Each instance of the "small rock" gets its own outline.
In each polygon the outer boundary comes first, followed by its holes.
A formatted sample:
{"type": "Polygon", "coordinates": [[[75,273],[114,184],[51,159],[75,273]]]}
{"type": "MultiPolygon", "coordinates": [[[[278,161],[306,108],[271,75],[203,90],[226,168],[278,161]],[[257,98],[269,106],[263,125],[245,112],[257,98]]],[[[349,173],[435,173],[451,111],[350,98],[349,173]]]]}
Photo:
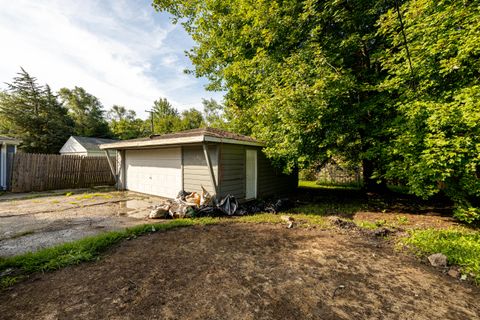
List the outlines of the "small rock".
{"type": "Polygon", "coordinates": [[[444,254],[438,253],[437,253],[429,256],[428,259],[431,265],[435,267],[446,267],[447,265],[447,258],[444,254]]]}
{"type": "Polygon", "coordinates": [[[374,236],[377,237],[385,237],[395,232],[390,229],[385,227],[382,228],[379,228],[374,230],[373,233],[374,236]]]}
{"type": "Polygon", "coordinates": [[[292,222],[295,220],[290,216],[283,215],[280,217],[282,221],[288,222],[292,222]]]}
{"type": "Polygon", "coordinates": [[[450,268],[447,274],[452,277],[455,278],[459,278],[460,274],[460,273],[457,269],[453,268],[450,268]]]}
{"type": "Polygon", "coordinates": [[[462,274],[460,278],[460,280],[464,280],[463,281],[467,280],[467,275],[466,274],[462,274]]]}

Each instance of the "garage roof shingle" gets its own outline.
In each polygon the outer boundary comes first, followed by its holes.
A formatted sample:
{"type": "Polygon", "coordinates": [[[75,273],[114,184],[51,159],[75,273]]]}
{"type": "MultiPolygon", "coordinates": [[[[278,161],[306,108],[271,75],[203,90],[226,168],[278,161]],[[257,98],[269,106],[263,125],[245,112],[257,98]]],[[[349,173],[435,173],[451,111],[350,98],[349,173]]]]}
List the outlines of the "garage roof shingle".
{"type": "Polygon", "coordinates": [[[102,149],[116,149],[149,146],[160,146],[164,145],[196,143],[205,141],[241,144],[263,146],[263,143],[251,137],[214,128],[201,128],[160,135],[153,135],[149,137],[136,139],[126,140],[113,143],[104,144],[99,147],[102,149]]]}

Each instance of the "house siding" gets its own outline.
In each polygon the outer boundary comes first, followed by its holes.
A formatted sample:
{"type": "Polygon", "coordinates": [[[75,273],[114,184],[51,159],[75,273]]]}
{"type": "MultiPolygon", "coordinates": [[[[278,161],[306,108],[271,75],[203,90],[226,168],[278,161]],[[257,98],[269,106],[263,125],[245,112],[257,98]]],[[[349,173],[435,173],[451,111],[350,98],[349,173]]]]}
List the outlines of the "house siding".
{"type": "MultiPolygon", "coordinates": [[[[215,194],[215,190],[210,177],[210,171],[207,165],[204,153],[202,146],[190,146],[192,147],[185,146],[183,149],[183,187],[186,192],[201,192],[201,185],[211,194],[215,194]]],[[[217,185],[219,184],[218,175],[218,145],[208,145],[208,150],[214,173],[215,178],[217,185]]]]}
{"type": "Polygon", "coordinates": [[[220,155],[219,178],[220,184],[219,193],[221,197],[231,194],[240,200],[245,199],[245,153],[246,147],[242,145],[222,144],[220,147],[220,155]]]}
{"type": "Polygon", "coordinates": [[[273,167],[270,161],[266,157],[260,148],[255,148],[239,145],[229,145],[225,144],[220,146],[220,163],[219,170],[220,190],[219,195],[224,196],[230,193],[240,200],[244,200],[246,195],[245,158],[246,149],[257,149],[257,197],[260,198],[272,196],[282,196],[292,191],[297,187],[298,181],[298,175],[295,171],[292,175],[285,175],[279,170],[273,167]]]}
{"type": "Polygon", "coordinates": [[[296,171],[289,175],[283,174],[281,170],[275,168],[261,150],[257,154],[257,166],[258,178],[257,191],[258,197],[281,196],[293,191],[298,187],[298,174],[296,171]]]}

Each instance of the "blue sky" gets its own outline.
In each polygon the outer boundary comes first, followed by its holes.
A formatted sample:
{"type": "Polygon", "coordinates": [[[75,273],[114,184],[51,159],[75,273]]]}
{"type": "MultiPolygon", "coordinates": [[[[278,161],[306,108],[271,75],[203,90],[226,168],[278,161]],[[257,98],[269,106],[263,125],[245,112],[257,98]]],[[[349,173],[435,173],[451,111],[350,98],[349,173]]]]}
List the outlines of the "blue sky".
{"type": "Polygon", "coordinates": [[[203,89],[207,81],[183,73],[192,66],[183,52],[195,45],[180,25],[172,25],[167,14],[155,12],[148,0],[29,0],[0,0],[0,37],[2,44],[0,51],[0,88],[5,88],[4,82],[10,82],[22,66],[42,84],[47,83],[55,90],[64,87],[81,86],[99,98],[107,110],[115,103],[136,110],[138,116],[146,118],[144,110],[149,109],[155,99],[165,96],[177,109],[182,110],[193,107],[201,109],[201,98],[212,98],[222,101],[223,93],[209,92],[203,89]]]}

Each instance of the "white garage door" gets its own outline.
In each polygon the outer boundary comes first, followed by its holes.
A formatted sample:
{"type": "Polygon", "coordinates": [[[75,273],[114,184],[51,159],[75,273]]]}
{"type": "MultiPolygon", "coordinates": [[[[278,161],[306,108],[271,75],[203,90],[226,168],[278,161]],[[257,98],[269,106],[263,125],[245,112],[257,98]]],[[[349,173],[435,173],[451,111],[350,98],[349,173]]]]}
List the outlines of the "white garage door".
{"type": "Polygon", "coordinates": [[[126,150],[126,189],[133,191],[165,197],[174,198],[182,188],[181,165],[181,148],[172,148],[169,149],[126,150]]]}

